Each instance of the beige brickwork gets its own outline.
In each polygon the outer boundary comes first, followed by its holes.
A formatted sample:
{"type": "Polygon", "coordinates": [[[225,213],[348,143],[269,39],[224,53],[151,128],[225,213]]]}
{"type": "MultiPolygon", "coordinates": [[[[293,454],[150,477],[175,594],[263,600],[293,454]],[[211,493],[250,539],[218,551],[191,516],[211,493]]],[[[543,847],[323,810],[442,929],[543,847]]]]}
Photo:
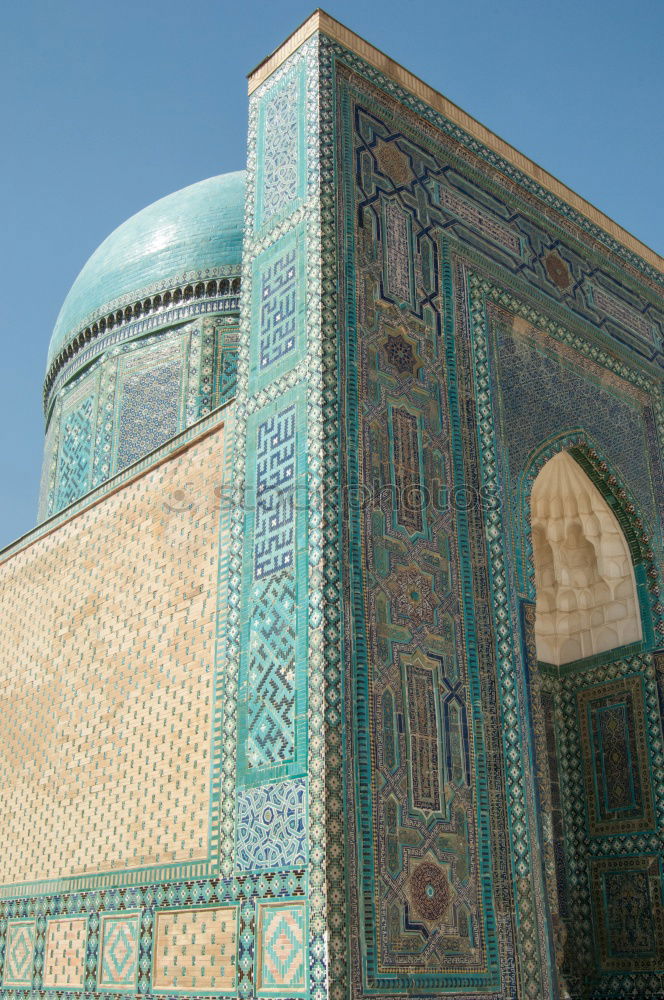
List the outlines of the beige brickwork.
{"type": "Polygon", "coordinates": [[[0,841],[0,882],[4,884],[207,858],[208,849],[215,620],[219,556],[219,514],[224,440],[223,427],[206,436],[0,564],[0,808],[5,834],[0,841]]]}
{"type": "Polygon", "coordinates": [[[153,989],[158,990],[187,990],[225,992],[234,991],[236,984],[237,921],[237,906],[220,907],[161,912],[155,916],[154,970],[153,989]]]}
{"type": "Polygon", "coordinates": [[[86,918],[63,918],[49,920],[46,927],[43,984],[45,988],[82,988],[84,984],[86,941],[86,918]]]}

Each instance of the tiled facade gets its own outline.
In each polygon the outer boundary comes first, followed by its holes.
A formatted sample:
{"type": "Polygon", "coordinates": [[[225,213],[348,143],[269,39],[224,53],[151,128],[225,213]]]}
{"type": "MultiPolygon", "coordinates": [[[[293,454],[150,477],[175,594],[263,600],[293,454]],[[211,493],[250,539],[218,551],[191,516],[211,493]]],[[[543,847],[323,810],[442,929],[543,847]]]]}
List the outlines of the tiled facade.
{"type": "MultiPolygon", "coordinates": [[[[0,992],[7,995],[227,996],[247,998],[488,997],[499,1000],[660,998],[664,992],[664,739],[664,606],[661,602],[664,279],[653,255],[421,84],[321,12],[252,75],[242,269],[232,263],[200,273],[166,302],[176,274],[150,286],[132,304],[98,305],[90,327],[49,368],[41,525],[0,560],[0,750],[0,992]],[[593,539],[591,519],[608,509],[631,560],[640,627],[629,645],[556,666],[539,658],[531,496],[539,472],[564,450],[603,500],[574,514],[593,539]]],[[[568,611],[587,565],[567,539],[568,611]]],[[[599,582],[617,577],[605,552],[599,582]]]]}
{"type": "Polygon", "coordinates": [[[304,995],[307,989],[306,928],[306,907],[301,903],[264,903],[259,905],[257,921],[257,941],[256,992],[258,996],[304,995]]]}
{"type": "Polygon", "coordinates": [[[98,985],[100,990],[121,991],[136,991],[138,970],[140,923],[140,913],[118,913],[105,913],[100,917],[98,985]]]}
{"type": "MultiPolygon", "coordinates": [[[[188,322],[144,336],[135,335],[102,353],[88,368],[84,368],[50,397],[47,418],[47,448],[45,448],[39,514],[42,520],[66,507],[98,485],[146,455],[235,395],[238,313],[229,313],[188,322]]],[[[179,309],[186,314],[195,314],[195,305],[179,309]]]]}
{"type": "Polygon", "coordinates": [[[34,920],[12,920],[7,925],[6,934],[3,983],[3,988],[20,988],[29,989],[32,985],[36,925],[34,920]]]}

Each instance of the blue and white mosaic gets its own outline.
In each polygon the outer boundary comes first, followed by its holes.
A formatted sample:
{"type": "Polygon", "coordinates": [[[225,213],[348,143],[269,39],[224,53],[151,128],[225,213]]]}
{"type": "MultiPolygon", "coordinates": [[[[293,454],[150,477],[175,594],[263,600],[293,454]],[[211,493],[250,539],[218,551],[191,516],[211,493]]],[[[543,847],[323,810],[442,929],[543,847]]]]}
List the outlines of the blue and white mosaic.
{"type": "Polygon", "coordinates": [[[307,826],[306,779],[300,778],[238,792],[237,845],[237,867],[239,871],[245,871],[304,866],[307,858],[307,826]]]}

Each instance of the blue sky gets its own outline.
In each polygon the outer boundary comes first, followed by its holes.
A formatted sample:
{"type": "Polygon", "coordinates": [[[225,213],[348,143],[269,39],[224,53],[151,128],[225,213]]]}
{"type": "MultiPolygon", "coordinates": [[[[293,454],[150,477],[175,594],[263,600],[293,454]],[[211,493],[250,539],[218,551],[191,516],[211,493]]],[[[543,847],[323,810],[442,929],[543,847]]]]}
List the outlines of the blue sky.
{"type": "MultiPolygon", "coordinates": [[[[2,121],[0,262],[4,285],[0,303],[0,455],[0,547],[35,524],[42,445],[41,386],[49,337],[62,300],[87,257],[113,228],[148,203],[193,181],[244,166],[246,133],[246,74],[312,12],[311,3],[207,0],[187,5],[166,0],[26,0],[5,4],[0,42],[0,85],[2,121]]],[[[664,129],[661,53],[664,40],[663,0],[583,0],[543,3],[538,0],[467,0],[463,3],[381,0],[330,0],[326,10],[397,60],[596,205],[652,248],[664,254],[664,199],[662,192],[664,129]]]]}

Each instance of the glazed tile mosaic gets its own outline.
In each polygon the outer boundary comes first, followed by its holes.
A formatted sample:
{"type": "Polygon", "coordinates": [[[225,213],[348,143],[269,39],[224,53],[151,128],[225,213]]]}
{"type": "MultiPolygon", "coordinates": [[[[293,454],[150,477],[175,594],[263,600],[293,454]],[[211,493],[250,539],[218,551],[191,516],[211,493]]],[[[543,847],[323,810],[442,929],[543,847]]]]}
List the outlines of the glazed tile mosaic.
{"type": "Polygon", "coordinates": [[[272,87],[259,109],[258,158],[261,165],[261,175],[256,191],[256,206],[255,223],[257,228],[265,228],[294,208],[303,194],[304,182],[303,156],[304,130],[302,111],[305,83],[302,62],[297,71],[283,76],[282,80],[272,87]]]}
{"type": "Polygon", "coordinates": [[[3,987],[19,987],[28,988],[32,987],[36,925],[34,919],[25,921],[10,921],[7,926],[5,949],[3,987]]]}
{"type": "Polygon", "coordinates": [[[635,676],[624,680],[615,681],[579,692],[577,698],[580,737],[584,751],[584,777],[589,833],[593,836],[651,829],[655,826],[648,758],[648,742],[645,724],[642,681],[635,676]]]}
{"type": "Polygon", "coordinates": [[[88,396],[76,407],[63,416],[62,440],[58,473],[58,486],[57,503],[58,509],[66,506],[80,495],[88,490],[90,483],[91,449],[93,430],[94,397],[88,396]]]}
{"type": "MultiPolygon", "coordinates": [[[[569,825],[569,799],[557,776],[557,744],[550,728],[551,786],[537,791],[540,802],[551,802],[551,815],[539,813],[529,755],[529,690],[512,636],[516,590],[533,597],[530,541],[523,512],[536,470],[559,448],[575,445],[579,460],[604,492],[629,538],[645,529],[651,549],[634,544],[635,571],[649,643],[658,640],[657,571],[649,560],[660,547],[661,468],[656,440],[663,424],[652,369],[638,359],[648,347],[629,354],[645,326],[635,320],[627,338],[611,323],[630,314],[616,302],[607,321],[594,311],[610,298],[579,293],[591,276],[606,288],[599,259],[560,231],[553,238],[528,197],[500,181],[496,156],[485,170],[474,155],[461,154],[448,125],[360,59],[332,43],[338,199],[346,214],[338,223],[341,330],[342,437],[348,491],[360,491],[365,503],[349,506],[345,561],[350,568],[344,621],[352,630],[345,652],[353,667],[347,690],[347,800],[350,878],[350,988],[353,995],[410,988],[476,995],[482,971],[499,996],[559,996],[570,987],[585,996],[657,995],[656,962],[632,961],[633,979],[603,979],[607,964],[576,969],[563,940],[583,934],[582,903],[560,900],[548,926],[547,872],[542,863],[554,850],[539,838],[557,823],[559,884],[591,878],[585,860],[570,868],[569,825]],[[519,858],[514,882],[497,882],[486,896],[468,894],[475,871],[486,888],[509,861],[519,858]],[[437,579],[430,540],[446,540],[444,575],[437,579]],[[456,824],[464,801],[471,809],[462,826],[466,847],[456,824]],[[467,870],[454,859],[453,845],[473,861],[467,870]],[[493,876],[481,879],[482,858],[490,856],[493,876]],[[492,947],[482,955],[482,920],[492,947]],[[473,837],[472,824],[477,815],[488,819],[473,837]],[[602,352],[600,329],[615,340],[602,352]],[[501,755],[507,764],[502,776],[494,767],[501,755]],[[464,629],[445,626],[445,612],[464,629]],[[511,576],[515,557],[521,576],[511,576]]],[[[587,722],[597,749],[580,802],[592,792],[608,834],[653,828],[651,767],[643,753],[655,735],[646,736],[640,702],[621,697],[603,703],[599,694],[587,722]]],[[[582,947],[593,956],[592,938],[582,947]]]]}
{"type": "Polygon", "coordinates": [[[302,866],[306,861],[307,818],[306,813],[306,781],[302,779],[292,779],[275,784],[238,792],[237,819],[237,840],[238,846],[236,862],[238,869],[244,871],[302,866]]]}
{"type": "Polygon", "coordinates": [[[38,527],[0,555],[0,993],[5,997],[164,996],[344,1000],[452,997],[488,1000],[659,1000],[664,994],[664,603],[662,599],[664,280],[661,258],[368,44],[319,10],[250,75],[247,171],[202,181],[155,203],[120,226],[83,267],[57,319],[44,386],[46,429],[38,527]]]}
{"type": "Polygon", "coordinates": [[[306,965],[306,909],[302,903],[263,903],[258,906],[257,927],[258,952],[257,956],[256,991],[258,996],[270,996],[299,995],[305,993],[307,988],[306,965]]]}
{"type": "Polygon", "coordinates": [[[118,415],[117,424],[117,468],[124,468],[175,435],[183,423],[180,411],[181,387],[183,362],[180,343],[177,351],[150,357],[149,367],[143,358],[128,358],[129,364],[124,364],[116,386],[118,415]],[[152,421],[151,416],[156,411],[161,415],[158,423],[152,421]]]}
{"type": "Polygon", "coordinates": [[[590,878],[594,912],[597,918],[597,935],[599,947],[599,964],[603,971],[657,968],[661,966],[664,943],[664,928],[661,895],[661,876],[659,860],[656,856],[644,857],[632,861],[620,857],[591,861],[590,878]]]}
{"type": "Polygon", "coordinates": [[[101,990],[135,990],[137,985],[140,924],[140,913],[123,913],[105,914],[100,919],[99,942],[99,968],[98,983],[101,990]]]}
{"type": "Polygon", "coordinates": [[[175,331],[163,330],[149,336],[123,342],[110,349],[59,390],[49,410],[48,434],[49,448],[45,451],[39,513],[44,518],[68,506],[91,489],[154,450],[201,417],[228,401],[234,395],[237,360],[237,315],[220,318],[207,317],[198,323],[182,324],[175,331]]]}
{"type": "Polygon", "coordinates": [[[302,358],[304,350],[305,307],[304,229],[302,225],[280,238],[268,249],[259,254],[254,261],[252,272],[253,315],[257,317],[259,324],[258,337],[251,343],[249,383],[251,392],[267,384],[302,358]]]}
{"type": "MultiPolygon", "coordinates": [[[[423,222],[399,201],[395,211],[380,206],[391,181],[380,174],[386,157],[353,172],[354,202],[348,209],[343,259],[354,261],[363,336],[355,335],[348,320],[341,364],[347,446],[345,482],[357,484],[369,501],[350,513],[345,561],[353,568],[345,612],[357,646],[354,681],[347,688],[346,727],[356,734],[357,778],[347,783],[348,805],[358,827],[357,846],[349,823],[350,848],[360,852],[362,874],[351,890],[351,918],[364,928],[352,942],[354,990],[404,991],[411,983],[423,992],[508,989],[514,967],[500,984],[513,959],[512,930],[499,919],[487,863],[505,864],[505,840],[498,836],[499,786],[487,763],[497,757],[500,726],[495,691],[482,680],[492,673],[484,634],[467,641],[455,624],[462,617],[478,629],[488,610],[475,607],[486,593],[464,584],[459,546],[474,544],[454,507],[438,503],[440,493],[452,494],[458,479],[451,433],[456,416],[440,389],[439,369],[451,379],[433,311],[441,280],[435,269],[431,238],[422,237],[428,252],[414,257],[415,236],[423,222]],[[365,235],[385,228],[383,266],[365,235]],[[399,336],[404,345],[395,357],[394,341],[399,336]],[[425,490],[432,490],[434,502],[425,503],[425,490]],[[473,782],[467,762],[473,760],[473,782]]],[[[341,133],[360,150],[389,132],[364,106],[340,73],[341,133]]],[[[348,145],[349,162],[359,163],[348,145]]]]}

